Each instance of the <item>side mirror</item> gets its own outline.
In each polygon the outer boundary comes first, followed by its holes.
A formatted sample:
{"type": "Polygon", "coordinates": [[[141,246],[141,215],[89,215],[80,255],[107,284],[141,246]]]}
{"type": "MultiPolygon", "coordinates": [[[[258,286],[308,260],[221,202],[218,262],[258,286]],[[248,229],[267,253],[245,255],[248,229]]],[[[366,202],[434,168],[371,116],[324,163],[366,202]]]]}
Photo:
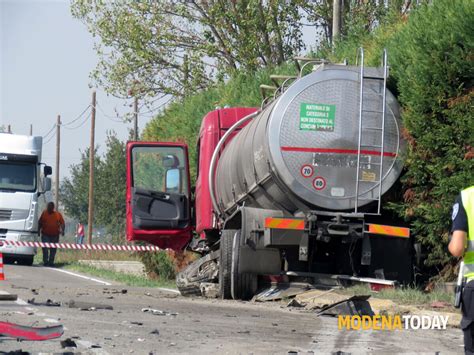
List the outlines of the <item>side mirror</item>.
{"type": "Polygon", "coordinates": [[[52,168],[51,166],[45,165],[43,169],[43,172],[45,177],[51,175],[52,173],[52,168]]]}
{"type": "Polygon", "coordinates": [[[169,192],[180,192],[180,170],[178,169],[168,169],[166,173],[166,191],[169,192]]]}
{"type": "Polygon", "coordinates": [[[51,190],[52,182],[51,183],[51,178],[47,177],[45,177],[43,181],[43,190],[44,192],[49,191],[51,190]]]}
{"type": "Polygon", "coordinates": [[[179,161],[177,157],[173,155],[167,155],[162,158],[162,166],[168,169],[173,169],[179,166],[179,161]]]}

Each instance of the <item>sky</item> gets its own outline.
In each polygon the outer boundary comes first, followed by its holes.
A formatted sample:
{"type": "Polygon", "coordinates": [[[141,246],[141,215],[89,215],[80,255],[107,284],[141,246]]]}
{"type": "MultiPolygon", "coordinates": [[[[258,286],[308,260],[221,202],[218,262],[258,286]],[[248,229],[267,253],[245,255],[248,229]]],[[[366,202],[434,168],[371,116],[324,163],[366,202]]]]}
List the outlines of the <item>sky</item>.
{"type": "MultiPolygon", "coordinates": [[[[53,127],[59,113],[64,124],[77,118],[91,102],[91,93],[89,73],[95,68],[98,59],[93,48],[94,40],[84,24],[72,17],[69,6],[69,1],[13,0],[0,0],[0,125],[11,125],[13,134],[29,134],[31,123],[34,135],[44,135],[53,127]]],[[[60,179],[68,175],[68,166],[80,162],[80,151],[88,148],[90,144],[90,119],[80,126],[90,111],[89,109],[84,116],[70,125],[69,129],[61,128],[61,150],[60,179]]],[[[96,116],[96,144],[103,147],[107,130],[114,130],[120,139],[125,140],[128,136],[128,130],[132,127],[131,123],[116,122],[115,107],[120,112],[132,111],[132,107],[124,106],[125,101],[109,96],[101,90],[97,90],[97,100],[105,115],[98,109],[96,116]]],[[[42,161],[55,167],[55,136],[44,147],[42,161]]],[[[139,120],[139,127],[143,128],[150,118],[141,116],[139,120]]]]}
{"type": "MultiPolygon", "coordinates": [[[[94,40],[84,24],[72,17],[69,1],[55,0],[0,0],[0,125],[11,125],[13,134],[29,134],[31,123],[34,135],[46,135],[54,125],[59,113],[64,124],[76,119],[90,103],[92,91],[89,74],[96,66],[98,58],[93,48],[94,40]]],[[[107,131],[114,130],[120,139],[126,140],[132,123],[116,122],[115,109],[122,113],[133,111],[124,101],[110,96],[98,89],[97,100],[100,105],[96,117],[96,145],[99,145],[99,153],[103,152],[107,131]]],[[[85,121],[90,110],[85,115],[70,125],[68,130],[63,126],[61,130],[61,147],[60,180],[69,175],[69,166],[80,161],[80,151],[86,150],[90,144],[90,121],[85,121]]],[[[55,168],[55,138],[51,133],[45,140],[42,161],[55,168]]],[[[315,42],[314,34],[305,28],[304,40],[307,45],[315,42]]],[[[140,115],[138,129],[142,129],[152,116],[140,115]]]]}

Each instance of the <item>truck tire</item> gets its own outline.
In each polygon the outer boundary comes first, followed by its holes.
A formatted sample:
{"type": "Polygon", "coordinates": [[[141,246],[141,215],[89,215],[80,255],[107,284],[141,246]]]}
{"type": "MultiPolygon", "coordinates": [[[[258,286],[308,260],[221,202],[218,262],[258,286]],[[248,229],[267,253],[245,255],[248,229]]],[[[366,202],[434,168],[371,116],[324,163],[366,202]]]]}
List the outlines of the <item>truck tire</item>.
{"type": "Polygon", "coordinates": [[[232,299],[231,288],[232,251],[233,250],[234,240],[237,230],[223,230],[221,234],[220,241],[220,251],[219,274],[219,279],[220,297],[223,299],[232,299]]]}
{"type": "Polygon", "coordinates": [[[232,258],[232,265],[231,290],[232,298],[236,300],[248,300],[252,298],[256,293],[258,284],[257,283],[258,280],[257,275],[248,273],[240,273],[238,269],[240,254],[240,246],[244,244],[241,234],[240,229],[235,235],[233,239],[232,258]]]}
{"type": "Polygon", "coordinates": [[[18,264],[28,266],[32,266],[34,261],[34,256],[32,255],[30,256],[23,256],[17,259],[18,264]]]}

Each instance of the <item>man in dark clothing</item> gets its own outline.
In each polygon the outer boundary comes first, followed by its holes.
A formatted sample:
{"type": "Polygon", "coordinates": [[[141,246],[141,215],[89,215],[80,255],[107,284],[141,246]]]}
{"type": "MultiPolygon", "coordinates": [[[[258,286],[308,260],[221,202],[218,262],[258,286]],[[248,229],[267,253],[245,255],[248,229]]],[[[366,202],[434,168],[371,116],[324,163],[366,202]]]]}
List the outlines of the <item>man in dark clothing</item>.
{"type": "MultiPolygon", "coordinates": [[[[47,209],[43,212],[39,220],[39,231],[41,234],[41,239],[43,243],[58,243],[60,234],[64,236],[65,223],[63,217],[59,212],[55,211],[55,206],[53,202],[49,202],[47,205],[47,209]]],[[[54,261],[56,253],[57,248],[46,248],[42,248],[43,254],[43,262],[44,266],[54,266],[54,261]]]]}

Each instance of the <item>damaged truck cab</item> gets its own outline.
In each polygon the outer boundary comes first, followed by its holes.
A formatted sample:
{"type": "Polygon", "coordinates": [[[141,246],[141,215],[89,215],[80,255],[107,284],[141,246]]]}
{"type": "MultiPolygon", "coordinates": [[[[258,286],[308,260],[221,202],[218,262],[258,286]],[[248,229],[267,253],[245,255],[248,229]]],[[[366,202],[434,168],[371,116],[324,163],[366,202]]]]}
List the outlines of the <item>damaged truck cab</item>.
{"type": "MultiPolygon", "coordinates": [[[[187,146],[181,143],[129,142],[127,146],[127,236],[130,241],[143,240],[164,248],[179,250],[186,247],[204,255],[177,276],[177,286],[183,294],[200,294],[203,284],[215,283],[222,298],[249,299],[254,295],[260,283],[273,279],[282,282],[298,280],[316,284],[323,274],[344,280],[356,277],[385,278],[410,283],[412,275],[412,241],[408,228],[393,220],[383,207],[383,198],[393,192],[402,171],[405,143],[401,135],[400,113],[397,101],[387,88],[388,67],[385,52],[381,68],[359,66],[337,65],[315,61],[297,62],[300,72],[296,77],[284,77],[272,98],[264,100],[261,108],[225,108],[210,112],[202,120],[197,147],[195,195],[191,193],[187,146]],[[307,63],[315,66],[306,74],[307,63]]],[[[276,83],[283,77],[272,77],[276,83]]]]}

